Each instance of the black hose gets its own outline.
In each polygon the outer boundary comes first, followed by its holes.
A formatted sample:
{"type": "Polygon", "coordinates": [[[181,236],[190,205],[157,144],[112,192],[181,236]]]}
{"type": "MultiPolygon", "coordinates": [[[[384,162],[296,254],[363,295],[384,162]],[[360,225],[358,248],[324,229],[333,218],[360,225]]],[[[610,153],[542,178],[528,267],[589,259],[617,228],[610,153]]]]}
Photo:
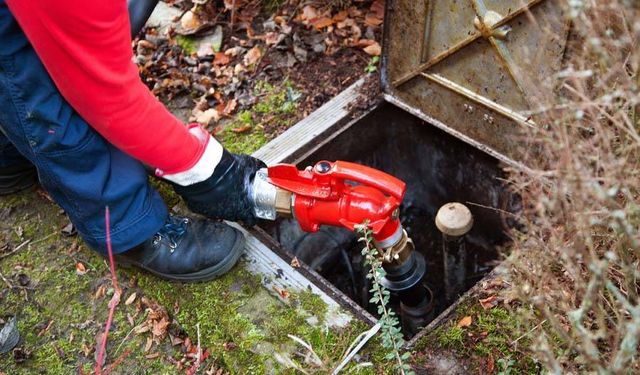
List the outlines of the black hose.
{"type": "Polygon", "coordinates": [[[340,248],[342,259],[348,271],[351,283],[351,289],[352,299],[356,299],[356,283],[354,271],[349,257],[345,249],[344,248],[340,248]]]}
{"type": "Polygon", "coordinates": [[[127,0],[127,4],[130,20],[132,39],[136,37],[147,21],[157,4],[159,0],[127,0]]]}

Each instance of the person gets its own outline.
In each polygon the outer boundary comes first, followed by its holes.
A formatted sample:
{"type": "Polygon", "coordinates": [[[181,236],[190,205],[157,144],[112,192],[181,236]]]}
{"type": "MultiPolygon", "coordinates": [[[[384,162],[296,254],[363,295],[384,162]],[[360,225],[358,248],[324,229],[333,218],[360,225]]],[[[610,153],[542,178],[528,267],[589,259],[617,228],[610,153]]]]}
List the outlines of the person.
{"type": "Polygon", "coordinates": [[[126,0],[0,0],[0,195],[10,194],[32,185],[37,178],[42,186],[65,211],[88,246],[104,255],[107,251],[105,209],[109,208],[111,245],[118,262],[137,266],[166,279],[182,281],[205,281],[221,275],[233,267],[244,249],[244,239],[242,233],[218,219],[255,223],[256,218],[248,191],[257,170],[266,166],[263,162],[247,155],[236,155],[226,151],[206,130],[194,125],[186,126],[168,112],[140,80],[131,47],[131,31],[126,0]],[[146,166],[154,168],[156,176],[169,182],[191,210],[207,218],[193,219],[170,214],[158,193],[149,185],[146,166]]]}

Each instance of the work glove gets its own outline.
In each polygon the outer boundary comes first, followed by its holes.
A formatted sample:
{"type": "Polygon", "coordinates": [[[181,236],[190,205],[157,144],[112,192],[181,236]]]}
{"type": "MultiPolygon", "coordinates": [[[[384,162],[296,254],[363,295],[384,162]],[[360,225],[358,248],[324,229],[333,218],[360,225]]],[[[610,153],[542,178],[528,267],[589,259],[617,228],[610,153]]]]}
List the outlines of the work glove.
{"type": "Polygon", "coordinates": [[[223,150],[222,156],[211,177],[203,181],[190,185],[184,186],[173,184],[175,190],[185,201],[190,210],[214,219],[222,219],[234,221],[241,221],[252,226],[256,221],[253,202],[250,196],[251,186],[256,173],[260,168],[266,168],[266,163],[248,155],[239,155],[223,150]]]}

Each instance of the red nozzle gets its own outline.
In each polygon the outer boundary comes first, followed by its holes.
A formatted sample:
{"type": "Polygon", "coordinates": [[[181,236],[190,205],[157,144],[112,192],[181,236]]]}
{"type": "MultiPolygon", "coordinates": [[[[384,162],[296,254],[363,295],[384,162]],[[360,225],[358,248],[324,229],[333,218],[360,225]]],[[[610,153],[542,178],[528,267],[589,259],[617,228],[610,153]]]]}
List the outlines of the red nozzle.
{"type": "Polygon", "coordinates": [[[309,232],[315,232],[323,225],[341,226],[353,230],[355,226],[367,220],[376,240],[383,241],[396,234],[400,227],[398,216],[398,209],[405,192],[406,186],[404,182],[384,172],[358,164],[342,161],[331,162],[322,161],[301,171],[291,164],[280,164],[268,168],[268,177],[271,184],[295,194],[293,212],[302,229],[309,232]]]}

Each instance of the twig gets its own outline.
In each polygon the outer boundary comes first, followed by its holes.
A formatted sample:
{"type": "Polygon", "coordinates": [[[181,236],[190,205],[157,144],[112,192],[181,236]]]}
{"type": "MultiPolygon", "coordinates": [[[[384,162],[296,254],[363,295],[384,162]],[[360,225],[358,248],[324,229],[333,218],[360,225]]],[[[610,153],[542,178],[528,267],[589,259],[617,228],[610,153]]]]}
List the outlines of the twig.
{"type": "Polygon", "coordinates": [[[31,245],[42,242],[49,238],[50,238],[58,233],[57,232],[53,232],[44,237],[34,241],[29,244],[31,245]]]}
{"type": "Polygon", "coordinates": [[[31,239],[28,239],[19,245],[11,251],[7,253],[0,256],[0,260],[8,257],[15,253],[25,246],[31,242],[31,239]]]}
{"type": "Polygon", "coordinates": [[[530,330],[519,337],[510,343],[510,347],[511,346],[515,345],[518,341],[525,337],[537,329],[545,323],[547,322],[547,319],[544,319],[543,321],[534,327],[530,330]]]}
{"type": "Polygon", "coordinates": [[[112,370],[122,362],[123,362],[126,357],[131,353],[131,349],[128,349],[120,355],[109,367],[105,370],[104,375],[108,375],[112,370]]]}
{"type": "Polygon", "coordinates": [[[0,277],[5,283],[8,287],[9,289],[13,289],[15,287],[8,281],[10,280],[6,279],[2,273],[0,273],[0,277]]]}
{"type": "Polygon", "coordinates": [[[502,213],[513,217],[519,217],[519,216],[513,213],[500,209],[493,207],[488,206],[477,203],[466,201],[465,203],[469,205],[471,205],[487,209],[502,213]]]}
{"type": "Polygon", "coordinates": [[[95,374],[100,375],[102,362],[105,354],[108,335],[113,319],[116,306],[119,304],[120,300],[121,291],[118,284],[114,261],[110,235],[110,221],[109,208],[105,207],[105,217],[106,237],[108,257],[109,259],[112,282],[114,289],[114,294],[109,304],[109,312],[104,333],[101,339],[101,345],[98,352],[95,374]]]}
{"type": "Polygon", "coordinates": [[[345,352],[343,359],[337,367],[332,371],[331,375],[337,375],[351,360],[364,346],[375,334],[377,334],[381,327],[381,323],[377,323],[377,324],[367,331],[364,332],[359,335],[345,352]]]}
{"type": "Polygon", "coordinates": [[[197,349],[196,360],[194,364],[192,366],[187,372],[188,375],[192,375],[195,374],[199,367],[202,361],[202,353],[200,337],[200,331],[199,324],[198,322],[196,326],[197,330],[197,349]]]}

